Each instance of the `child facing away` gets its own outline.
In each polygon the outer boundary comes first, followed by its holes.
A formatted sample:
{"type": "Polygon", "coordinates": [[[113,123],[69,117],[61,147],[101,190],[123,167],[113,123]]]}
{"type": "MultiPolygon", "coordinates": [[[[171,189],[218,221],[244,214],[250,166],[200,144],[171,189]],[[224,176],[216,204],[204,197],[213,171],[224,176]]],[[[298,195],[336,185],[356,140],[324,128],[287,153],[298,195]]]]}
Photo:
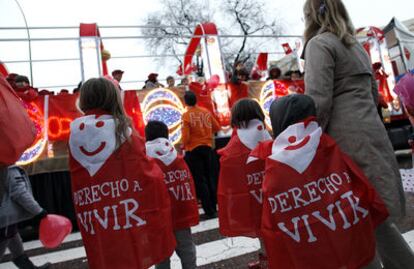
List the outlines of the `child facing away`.
{"type": "MultiPolygon", "coordinates": [[[[232,108],[231,115],[231,123],[234,130],[231,138],[227,146],[219,151],[220,156],[220,170],[218,190],[219,224],[220,233],[225,236],[238,236],[261,237],[260,233],[262,208],[262,183],[264,176],[264,170],[265,166],[263,160],[258,160],[246,164],[252,149],[254,149],[260,141],[271,139],[264,122],[265,116],[258,102],[252,99],[245,98],[236,102],[232,108]]],[[[265,259],[264,254],[260,252],[259,259],[263,264],[265,259]]],[[[250,264],[250,268],[261,268],[256,265],[250,264]]]]}
{"type": "Polygon", "coordinates": [[[147,268],[164,260],[173,253],[175,246],[175,240],[172,228],[170,203],[167,191],[164,185],[162,172],[155,161],[145,156],[145,142],[139,135],[132,131],[130,123],[124,112],[119,92],[113,83],[103,78],[91,78],[83,84],[80,91],[79,107],[86,115],[71,122],[71,130],[69,142],[70,154],[70,168],[72,183],[72,193],[78,224],[86,251],[89,268],[94,269],[113,269],[147,268]]]}
{"type": "Polygon", "coordinates": [[[274,101],[270,108],[270,116],[275,140],[268,142],[260,143],[251,155],[266,160],[266,172],[263,184],[263,201],[262,230],[270,268],[311,269],[338,269],[377,268],[382,268],[376,257],[374,229],[388,217],[388,212],[383,202],[360,168],[340,149],[332,138],[323,133],[315,118],[316,112],[312,98],[304,95],[289,95],[274,101]]]}
{"type": "MultiPolygon", "coordinates": [[[[182,156],[178,155],[176,150],[169,140],[168,126],[160,121],[149,121],[145,127],[146,145],[145,143],[147,155],[155,159],[164,174],[164,181],[170,196],[172,216],[173,227],[177,244],[175,251],[181,260],[182,269],[196,269],[196,248],[192,238],[191,227],[199,224],[199,217],[197,199],[193,179],[189,169],[182,156]]],[[[157,269],[170,269],[170,259],[168,258],[162,262],[156,265],[157,269]]]]}

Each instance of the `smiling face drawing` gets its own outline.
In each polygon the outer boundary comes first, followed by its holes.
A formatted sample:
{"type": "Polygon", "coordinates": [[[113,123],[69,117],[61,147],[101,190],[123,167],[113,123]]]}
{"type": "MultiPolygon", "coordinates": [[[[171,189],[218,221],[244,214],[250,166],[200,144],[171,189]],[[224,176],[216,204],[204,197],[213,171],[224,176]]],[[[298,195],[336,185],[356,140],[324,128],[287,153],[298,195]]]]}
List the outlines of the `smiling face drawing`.
{"type": "Polygon", "coordinates": [[[303,173],[311,163],[316,153],[319,144],[322,131],[316,122],[310,122],[309,124],[299,123],[290,126],[277,137],[273,143],[271,159],[278,161],[290,166],[298,172],[303,173]]]}
{"type": "Polygon", "coordinates": [[[81,165],[87,169],[90,175],[93,176],[116,149],[115,128],[115,123],[112,117],[108,115],[103,115],[98,117],[95,115],[91,115],[83,117],[77,119],[71,123],[71,133],[69,141],[70,150],[72,155],[81,165]]]}
{"type": "Polygon", "coordinates": [[[158,138],[151,141],[147,142],[146,143],[146,152],[148,156],[161,160],[164,164],[168,166],[170,164],[175,160],[177,156],[177,152],[174,147],[173,145],[168,139],[164,138],[158,138]]]}
{"type": "Polygon", "coordinates": [[[240,140],[247,148],[251,149],[251,150],[255,148],[260,141],[268,140],[272,138],[271,137],[267,131],[264,125],[264,123],[259,120],[255,119],[249,121],[247,128],[243,129],[237,129],[237,134],[240,140]]]}

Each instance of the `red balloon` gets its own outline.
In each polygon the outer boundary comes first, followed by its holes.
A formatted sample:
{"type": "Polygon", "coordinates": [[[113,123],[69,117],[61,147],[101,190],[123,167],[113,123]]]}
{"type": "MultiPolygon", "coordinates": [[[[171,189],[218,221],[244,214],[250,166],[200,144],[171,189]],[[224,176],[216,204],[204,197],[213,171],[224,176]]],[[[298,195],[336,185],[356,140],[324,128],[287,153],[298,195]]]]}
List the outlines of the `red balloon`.
{"type": "Polygon", "coordinates": [[[220,79],[219,75],[212,75],[208,81],[207,84],[208,88],[213,89],[215,89],[220,83],[220,79]]]}
{"type": "Polygon", "coordinates": [[[59,246],[63,241],[67,235],[71,233],[72,229],[72,224],[69,219],[63,216],[51,214],[49,214],[41,220],[39,230],[39,236],[40,240],[45,248],[55,248],[59,246]]]}

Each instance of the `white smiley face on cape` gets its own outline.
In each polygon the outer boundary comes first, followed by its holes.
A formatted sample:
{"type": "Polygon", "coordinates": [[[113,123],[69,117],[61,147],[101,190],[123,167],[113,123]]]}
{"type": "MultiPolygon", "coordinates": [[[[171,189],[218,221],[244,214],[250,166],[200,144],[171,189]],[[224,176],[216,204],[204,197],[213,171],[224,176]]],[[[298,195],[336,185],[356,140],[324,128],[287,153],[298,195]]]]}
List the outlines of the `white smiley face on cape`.
{"type": "Polygon", "coordinates": [[[257,145],[260,141],[263,141],[271,139],[271,137],[264,125],[264,123],[257,119],[249,120],[247,128],[242,129],[238,128],[237,130],[237,134],[239,138],[243,145],[244,145],[251,150],[253,150],[257,145]]]}
{"type": "Polygon", "coordinates": [[[303,123],[298,123],[290,126],[277,137],[274,142],[272,148],[272,154],[269,158],[283,163],[293,168],[299,173],[303,173],[308,167],[312,161],[317,151],[322,133],[321,129],[316,122],[312,121],[307,124],[303,123]]]}
{"type": "Polygon", "coordinates": [[[69,141],[69,145],[72,156],[78,162],[87,170],[90,176],[94,176],[96,173],[115,150],[116,148],[115,126],[115,122],[112,116],[106,115],[99,116],[93,115],[90,115],[78,118],[72,122],[70,126],[71,130],[69,141]]]}
{"type": "Polygon", "coordinates": [[[145,147],[146,145],[146,152],[148,156],[161,160],[166,166],[170,165],[177,157],[177,152],[173,145],[168,139],[164,138],[158,138],[151,141],[146,142],[145,147]]]}

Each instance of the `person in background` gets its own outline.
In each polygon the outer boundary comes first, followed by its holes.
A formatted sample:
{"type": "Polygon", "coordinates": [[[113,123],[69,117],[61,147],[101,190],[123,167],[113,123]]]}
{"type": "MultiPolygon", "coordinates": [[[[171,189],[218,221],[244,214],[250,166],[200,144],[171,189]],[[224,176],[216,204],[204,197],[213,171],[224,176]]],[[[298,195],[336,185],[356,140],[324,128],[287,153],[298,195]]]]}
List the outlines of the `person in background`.
{"type": "Polygon", "coordinates": [[[281,70],[276,66],[271,66],[268,71],[269,75],[267,79],[265,80],[273,80],[280,79],[281,75],[281,70]]]}
{"type": "Polygon", "coordinates": [[[162,87],[164,87],[164,85],[160,83],[159,82],[157,78],[158,76],[159,75],[155,73],[151,73],[148,75],[148,79],[145,82],[144,90],[145,89],[152,89],[162,87]]]}
{"type": "Polygon", "coordinates": [[[236,75],[236,80],[229,83],[228,82],[229,92],[229,104],[230,108],[239,100],[243,98],[247,98],[248,97],[249,89],[249,84],[246,82],[248,78],[249,74],[246,69],[241,69],[237,71],[236,75]]]}
{"type": "Polygon", "coordinates": [[[18,75],[19,74],[13,73],[9,73],[6,78],[7,81],[13,89],[16,88],[15,81],[15,80],[18,75]]]}
{"type": "MultiPolygon", "coordinates": [[[[182,156],[178,155],[176,150],[169,140],[168,126],[160,121],[149,121],[145,127],[146,147],[146,152],[148,156],[154,158],[164,174],[164,181],[170,196],[173,226],[175,236],[177,243],[175,250],[181,261],[182,269],[196,269],[196,249],[191,232],[191,227],[199,224],[199,217],[197,199],[193,179],[189,169],[182,156]]],[[[161,263],[156,265],[156,269],[170,269],[170,257],[161,263]]]]}
{"type": "Polygon", "coordinates": [[[10,166],[7,168],[0,168],[0,184],[1,210],[4,210],[1,215],[0,222],[0,262],[5,252],[8,247],[13,258],[13,262],[19,269],[43,269],[50,268],[50,262],[40,266],[35,266],[24,252],[22,240],[18,232],[18,223],[28,219],[32,219],[38,225],[43,218],[46,217],[47,213],[37,202],[33,197],[29,179],[25,171],[21,168],[17,166],[10,166]]]}
{"type": "Polygon", "coordinates": [[[117,69],[112,72],[112,77],[120,83],[122,79],[124,71],[117,69]]]}
{"type": "Polygon", "coordinates": [[[304,7],[305,29],[304,36],[305,44],[305,94],[313,98],[316,104],[318,121],[324,131],[337,141],[340,148],[349,155],[362,170],[379,193],[390,213],[390,218],[376,229],[377,248],[385,268],[414,268],[414,254],[394,223],[397,219],[405,214],[405,197],[398,165],[393,149],[385,128],[377,112],[378,92],[369,57],[360,43],[356,40],[354,28],[343,2],[339,0],[306,0],[304,7]]]}
{"type": "Polygon", "coordinates": [[[122,92],[122,89],[120,85],[123,75],[124,71],[117,69],[113,71],[112,74],[113,79],[117,81],[117,85],[116,85],[122,92]]]}
{"type": "Polygon", "coordinates": [[[212,149],[214,134],[220,130],[220,125],[208,110],[197,106],[197,96],[191,91],[185,91],[184,100],[188,110],[182,114],[182,142],[185,152],[185,159],[194,178],[197,194],[201,202],[207,219],[216,217],[216,202],[217,204],[216,192],[217,188],[215,183],[212,179],[212,171],[210,171],[212,166],[212,149]]]}
{"type": "Polygon", "coordinates": [[[177,85],[179,86],[189,86],[189,82],[190,84],[188,77],[183,77],[180,82],[181,83],[177,85]]]}
{"type": "Polygon", "coordinates": [[[167,84],[167,88],[174,88],[175,86],[175,81],[174,77],[170,76],[169,75],[166,79],[167,84]]]}
{"type": "Polygon", "coordinates": [[[18,96],[22,98],[25,101],[30,102],[37,98],[38,94],[37,89],[35,89],[30,86],[30,82],[28,78],[25,76],[19,75],[14,79],[15,84],[15,88],[14,89],[18,96]]]}

